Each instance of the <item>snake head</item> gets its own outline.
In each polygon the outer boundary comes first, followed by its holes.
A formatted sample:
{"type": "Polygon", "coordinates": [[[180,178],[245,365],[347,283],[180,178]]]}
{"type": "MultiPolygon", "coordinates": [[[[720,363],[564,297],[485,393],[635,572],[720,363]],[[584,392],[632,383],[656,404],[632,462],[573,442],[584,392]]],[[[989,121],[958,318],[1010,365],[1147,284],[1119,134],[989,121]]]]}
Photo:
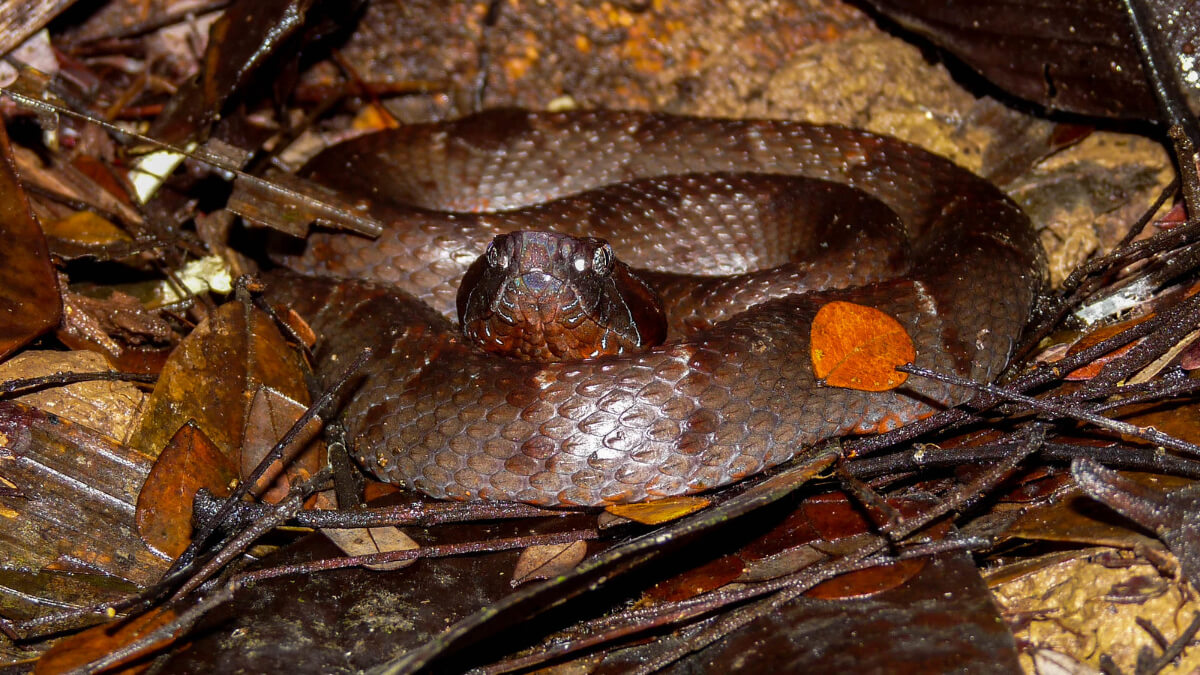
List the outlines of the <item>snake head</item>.
{"type": "Polygon", "coordinates": [[[662,342],[666,333],[666,321],[661,302],[652,289],[617,258],[610,244],[601,239],[535,231],[520,231],[497,236],[468,270],[458,292],[459,319],[465,336],[487,351],[523,360],[556,361],[638,351],[662,342]]]}

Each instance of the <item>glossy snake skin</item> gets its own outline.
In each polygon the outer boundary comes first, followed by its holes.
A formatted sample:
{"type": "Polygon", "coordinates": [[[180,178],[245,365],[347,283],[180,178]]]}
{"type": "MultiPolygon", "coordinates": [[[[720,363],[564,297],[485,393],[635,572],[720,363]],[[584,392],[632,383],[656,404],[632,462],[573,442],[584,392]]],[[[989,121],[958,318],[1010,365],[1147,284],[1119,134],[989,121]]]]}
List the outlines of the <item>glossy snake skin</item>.
{"type": "Polygon", "coordinates": [[[965,392],[914,377],[896,391],[873,393],[822,386],[814,379],[809,354],[810,321],[824,303],[837,299],[873,306],[899,319],[916,343],[919,365],[987,381],[1004,366],[1044,278],[1044,258],[1027,217],[992,185],[947,161],[903,142],[847,128],[778,121],[737,121],[630,112],[535,113],[493,110],[452,123],[413,126],[366,136],[327,150],[309,166],[312,178],[364,200],[392,226],[378,241],[334,232],[312,235],[305,250],[280,257],[287,266],[312,276],[275,284],[274,300],[290,303],[322,337],[317,354],[323,376],[339,372],[365,345],[375,354],[342,411],[360,463],[381,478],[439,498],[516,500],[545,505],[600,505],[694,492],[724,485],[785,461],[813,442],[837,435],[887,430],[964,399],[965,392]],[[520,229],[549,229],[606,238],[629,265],[707,277],[651,276],[672,316],[669,341],[643,354],[546,364],[511,361],[467,345],[452,322],[458,280],[496,233],[520,229]],[[763,272],[718,278],[787,262],[799,250],[805,259],[763,272]],[[825,285],[854,288],[810,292],[825,285]]]}

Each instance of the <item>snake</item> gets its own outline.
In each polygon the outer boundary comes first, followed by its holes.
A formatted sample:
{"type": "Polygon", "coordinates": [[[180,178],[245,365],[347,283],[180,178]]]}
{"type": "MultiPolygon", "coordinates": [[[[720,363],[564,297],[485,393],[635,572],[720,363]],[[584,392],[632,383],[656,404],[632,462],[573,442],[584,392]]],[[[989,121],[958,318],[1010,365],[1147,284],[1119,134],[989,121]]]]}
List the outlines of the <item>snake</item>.
{"type": "Polygon", "coordinates": [[[380,238],[321,230],[275,254],[291,276],[272,285],[271,300],[291,306],[320,337],[315,350],[317,374],[329,382],[368,346],[372,351],[340,413],[358,462],[375,477],[439,498],[509,500],[549,506],[601,506],[696,493],[740,481],[786,461],[826,438],[887,431],[967,400],[970,389],[916,376],[885,392],[830,386],[816,376],[810,356],[812,324],[821,307],[838,300],[877,309],[896,319],[914,342],[917,366],[987,383],[1006,367],[1045,281],[1045,256],[1031,222],[1018,206],[987,180],[915,145],[864,130],[786,120],[702,118],[650,112],[599,110],[541,112],[499,108],[444,122],[407,125],[355,138],[322,151],[306,168],[306,177],[351,199],[387,225],[380,238]],[[458,325],[459,283],[496,236],[529,229],[602,239],[659,294],[668,317],[662,344],[592,357],[523,361],[488,352],[464,336],[458,325]]]}

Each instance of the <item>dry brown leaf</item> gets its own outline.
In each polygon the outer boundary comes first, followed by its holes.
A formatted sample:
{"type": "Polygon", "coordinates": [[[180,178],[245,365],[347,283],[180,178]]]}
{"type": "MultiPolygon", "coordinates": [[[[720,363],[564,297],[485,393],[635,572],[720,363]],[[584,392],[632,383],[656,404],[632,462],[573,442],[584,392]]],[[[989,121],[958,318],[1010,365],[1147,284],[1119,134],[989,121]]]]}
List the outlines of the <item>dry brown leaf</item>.
{"type": "Polygon", "coordinates": [[[0,359],[58,324],[61,314],[61,304],[56,273],[50,261],[46,240],[31,212],[28,199],[15,168],[6,131],[0,122],[0,309],[0,359]]]}
{"type": "MultiPolygon", "coordinates": [[[[128,644],[170,622],[176,618],[176,613],[167,609],[155,609],[134,617],[96,626],[63,639],[57,643],[38,660],[33,672],[37,675],[47,675],[72,672],[104,656],[114,650],[128,644]]],[[[104,673],[130,675],[142,672],[150,666],[151,662],[140,662],[132,665],[140,656],[168,645],[174,638],[156,641],[140,652],[122,661],[104,673]]]]}
{"type": "Polygon", "coordinates": [[[64,317],[56,332],[57,337],[66,345],[76,350],[88,350],[104,354],[115,367],[125,372],[158,374],[179,338],[164,319],[144,309],[134,297],[116,290],[104,298],[95,298],[68,290],[63,293],[64,317]]]}
{"type": "MultiPolygon", "coordinates": [[[[390,526],[365,528],[327,528],[320,531],[348,556],[359,556],[394,551],[418,550],[420,545],[398,527],[390,526]]],[[[393,562],[365,565],[366,568],[376,571],[391,571],[411,565],[416,560],[402,560],[393,562]]],[[[314,508],[327,509],[337,509],[337,503],[332,491],[318,493],[314,508]]]]}
{"type": "MultiPolygon", "coordinates": [[[[397,551],[417,550],[421,547],[399,528],[391,526],[381,527],[340,529],[323,529],[323,533],[348,556],[358,556],[397,551]]],[[[392,571],[412,564],[416,560],[403,560],[391,562],[364,565],[367,569],[378,571],[392,571]]]]}
{"type": "Polygon", "coordinates": [[[551,544],[531,546],[523,550],[514,568],[511,584],[515,586],[533,580],[553,578],[571,570],[583,560],[587,551],[587,541],[580,540],[561,544],[551,544]]]}
{"type": "MultiPolygon", "coordinates": [[[[115,381],[92,381],[48,388],[20,396],[17,400],[95,430],[120,442],[127,440],[146,395],[131,383],[115,381]]],[[[40,377],[61,373],[110,372],[110,368],[104,357],[91,351],[25,351],[0,365],[0,381],[40,377]]]]}
{"type": "Polygon", "coordinates": [[[134,240],[127,233],[106,219],[90,211],[78,211],[70,216],[48,224],[43,228],[47,236],[80,245],[101,246],[119,243],[127,243],[134,240]]]}
{"type": "MultiPolygon", "coordinates": [[[[255,392],[248,411],[241,456],[241,478],[246,479],[298,419],[306,412],[307,406],[296,401],[269,387],[261,386],[255,392]]],[[[283,449],[282,460],[275,460],[251,491],[267,503],[277,503],[287,495],[292,479],[305,480],[320,470],[324,463],[323,445],[315,444],[305,450],[322,426],[319,418],[313,417],[290,444],[283,449]],[[280,475],[283,464],[287,463],[287,471],[280,475]],[[298,452],[304,453],[296,458],[298,452]]]]}
{"type": "Polygon", "coordinates": [[[155,456],[183,424],[191,420],[229,457],[237,457],[242,441],[248,399],[259,386],[266,385],[295,400],[307,401],[301,359],[287,344],[269,318],[257,309],[247,311],[238,301],[224,304],[181,342],[163,367],[160,378],[146,404],[146,411],[130,442],[135,448],[155,456]],[[248,329],[247,314],[251,320],[248,329]]]}
{"type": "Polygon", "coordinates": [[[216,496],[228,496],[237,478],[236,468],[230,459],[214,445],[196,425],[188,421],[175,435],[157,459],[139,495],[136,512],[138,532],[148,545],[173,559],[183,552],[191,541],[192,529],[192,505],[195,494],[201,488],[206,488],[216,496]]]}
{"type": "Polygon", "coordinates": [[[836,301],[823,305],[812,322],[810,353],[816,377],[827,385],[866,391],[884,391],[896,388],[906,381],[907,374],[894,370],[896,367],[910,363],[916,358],[915,348],[905,329],[891,316],[873,308],[846,302],[836,301]]]}

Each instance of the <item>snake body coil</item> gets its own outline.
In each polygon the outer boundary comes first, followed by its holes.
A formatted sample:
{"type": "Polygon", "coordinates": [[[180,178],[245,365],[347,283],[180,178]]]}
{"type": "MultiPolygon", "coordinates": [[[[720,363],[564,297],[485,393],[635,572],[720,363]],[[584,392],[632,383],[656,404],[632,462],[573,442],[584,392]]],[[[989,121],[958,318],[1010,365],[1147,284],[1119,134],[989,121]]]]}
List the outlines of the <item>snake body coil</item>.
{"type": "Polygon", "coordinates": [[[380,477],[438,497],[516,500],[547,505],[597,505],[693,492],[729,483],[785,461],[815,441],[838,435],[890,429],[965,398],[966,392],[913,377],[899,390],[875,393],[821,386],[813,376],[809,354],[810,323],[820,306],[835,299],[876,307],[898,319],[915,341],[918,365],[987,381],[1005,365],[1044,277],[1043,255],[1026,215],[991,184],[941,158],[897,140],[847,128],[778,121],[735,121],[628,112],[535,113],[497,110],[450,123],[407,127],[350,141],[322,153],[309,168],[313,179],[372,202],[377,216],[396,223],[378,240],[328,233],[311,236],[305,251],[283,259],[301,273],[367,280],[341,283],[325,278],[300,279],[274,296],[293,305],[322,338],[317,355],[326,374],[336,373],[366,345],[375,353],[343,413],[360,463],[380,477]],[[738,273],[782,263],[779,251],[813,248],[813,258],[737,286],[720,277],[698,279],[672,306],[671,340],[644,353],[547,364],[510,361],[468,346],[452,324],[458,280],[495,234],[516,229],[548,229],[609,239],[621,259],[638,268],[666,263],[671,272],[688,273],[701,253],[712,261],[702,274],[738,273]],[[818,234],[796,232],[781,224],[780,213],[819,223],[818,234]],[[798,176],[840,184],[757,176],[742,171],[798,176]],[[558,198],[622,181],[635,181],[580,197],[558,198]],[[891,237],[897,216],[908,239],[891,237]],[[824,283],[849,289],[805,292],[824,283]]]}

